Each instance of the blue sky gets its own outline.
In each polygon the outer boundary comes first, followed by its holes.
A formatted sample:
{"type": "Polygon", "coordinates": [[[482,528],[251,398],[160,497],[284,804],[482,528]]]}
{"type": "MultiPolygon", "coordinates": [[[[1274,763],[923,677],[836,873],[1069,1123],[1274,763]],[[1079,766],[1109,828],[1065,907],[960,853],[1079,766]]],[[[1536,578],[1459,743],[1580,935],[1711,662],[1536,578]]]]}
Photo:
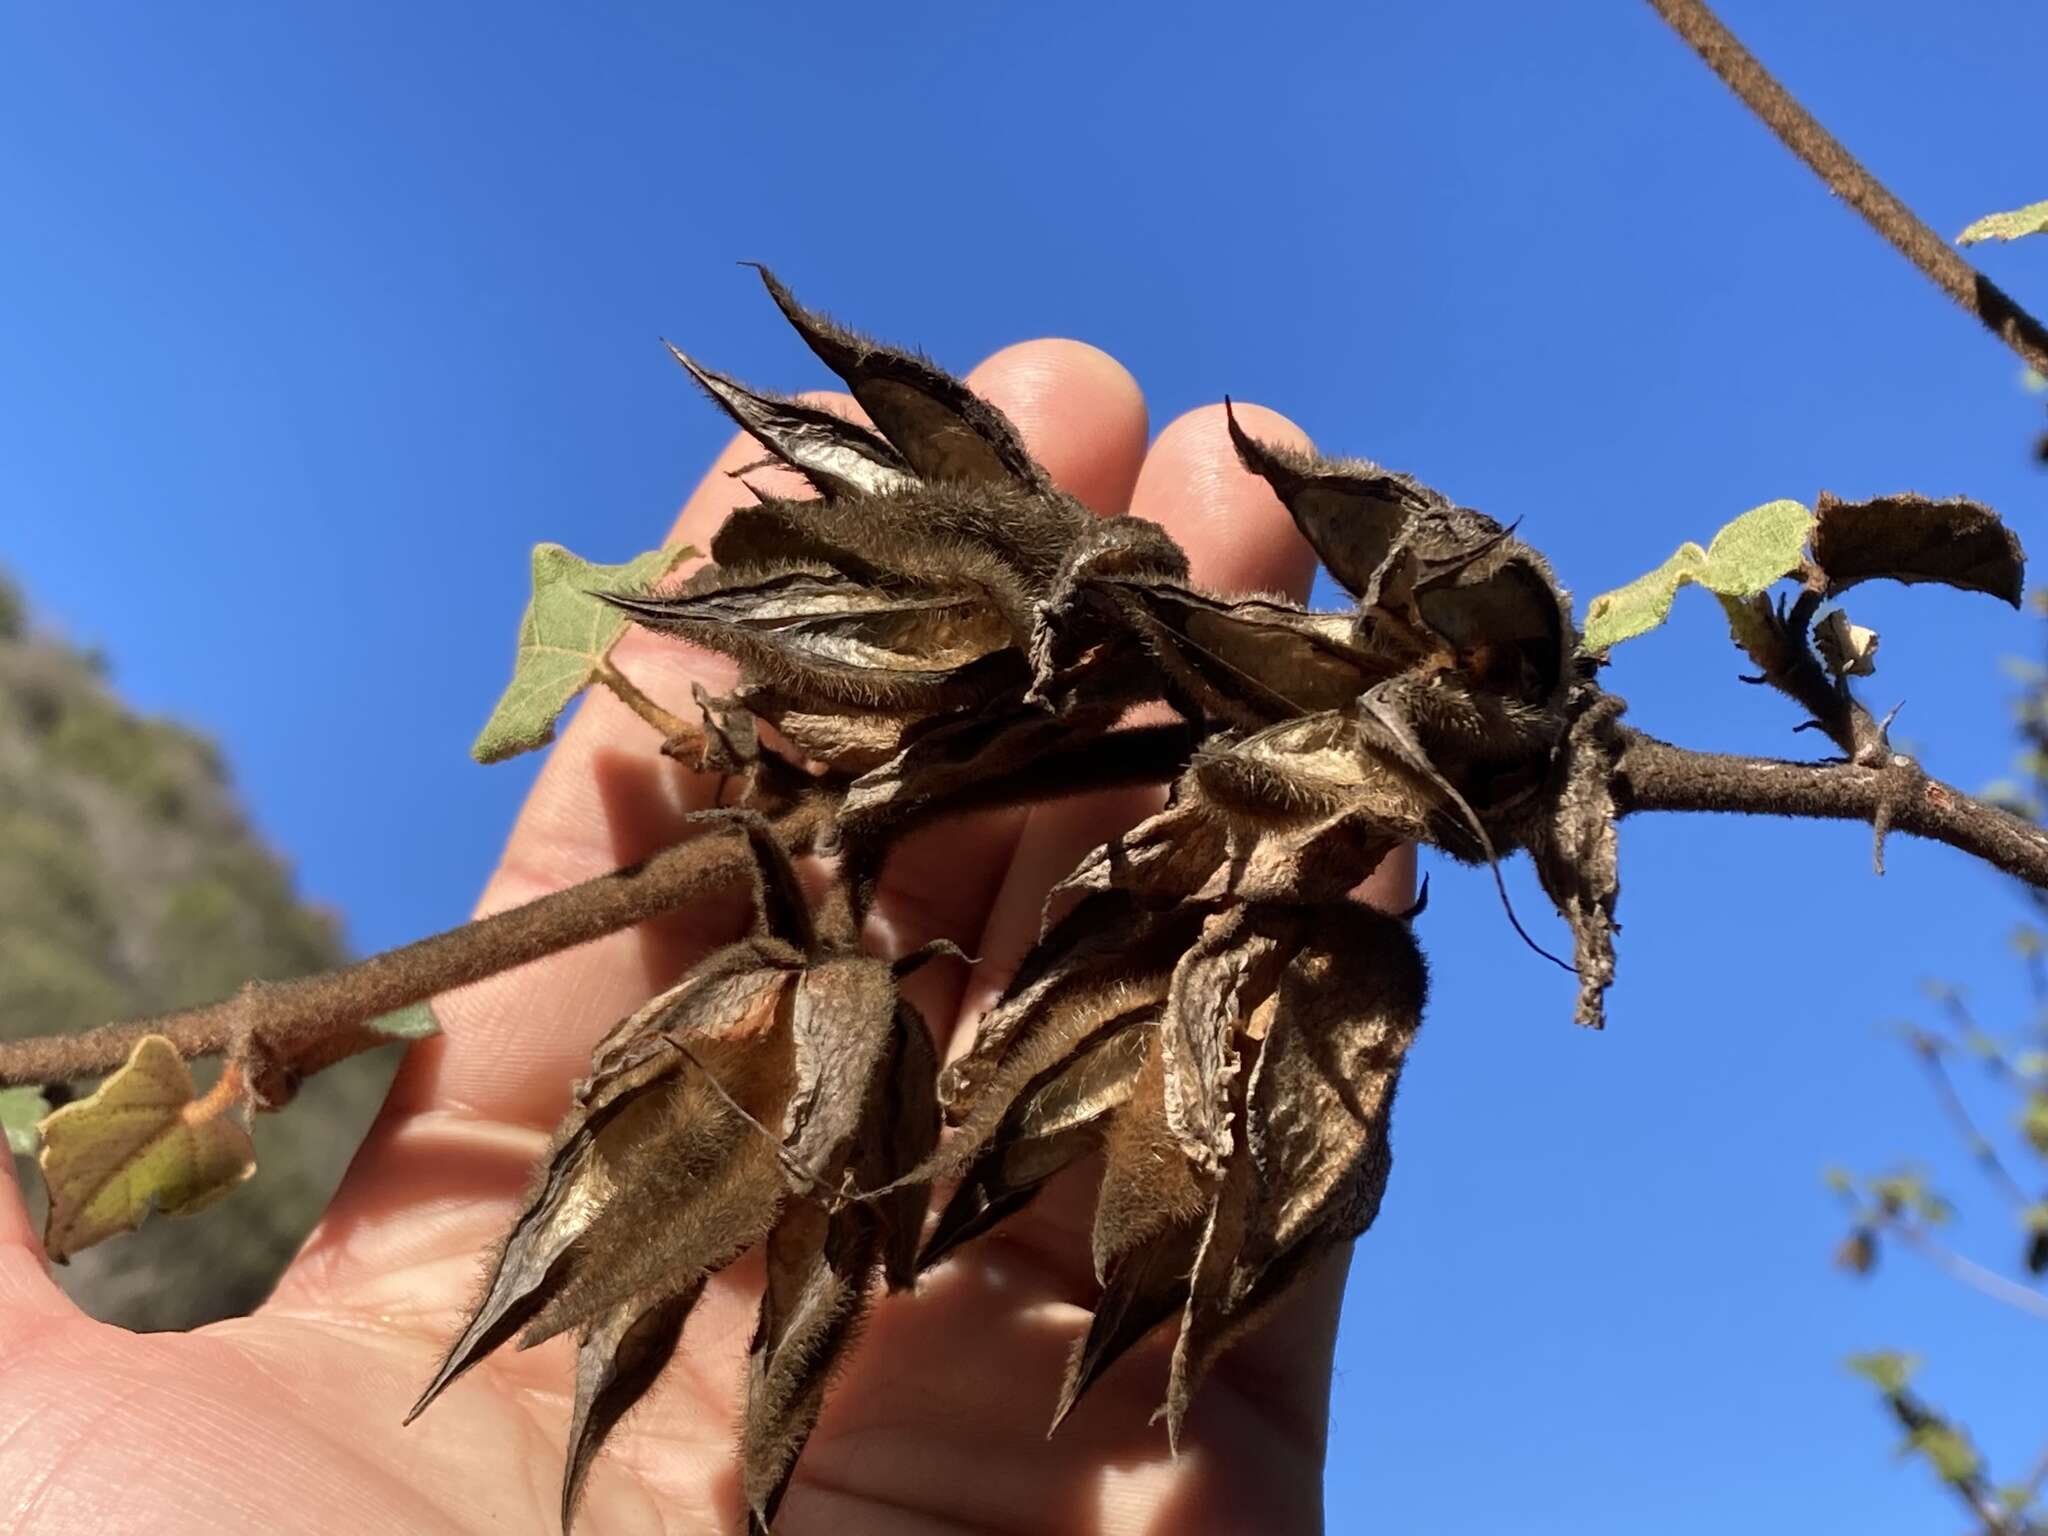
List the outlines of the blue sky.
{"type": "MultiPolygon", "coordinates": [[[[19,6],[0,14],[0,550],[53,628],[105,649],[129,698],[217,733],[259,821],[366,950],[447,925],[466,911],[530,776],[530,766],[473,767],[464,750],[504,678],[533,541],[621,560],[651,542],[726,432],[656,342],[659,335],[766,386],[824,383],[734,260],[768,260],[808,300],[957,367],[1033,334],[1079,335],[1119,355],[1149,391],[1155,427],[1226,392],[1286,410],[1329,449],[1369,454],[1512,519],[1585,598],[1765,499],[1906,489],[1978,495],[2048,545],[2019,370],[1755,127],[1643,5],[1402,4],[1215,6],[19,6]]],[[[1953,1530],[1960,1522],[1838,1361],[1847,1351],[1904,1343],[1930,1357],[1925,1383],[2015,1476],[2039,1449],[2048,1334],[1899,1260],[1859,1287],[1826,1267],[1837,1224],[1818,1170],[1922,1156],[1964,1197],[1965,1228],[2001,1256],[2013,1246],[1884,1023],[1919,1012],[1923,977],[1961,979],[1993,1024],[2020,1025],[2026,1005],[2006,942],[2020,907],[2000,880],[1945,850],[1896,844],[1879,881],[1862,831],[1662,819],[1625,828],[1622,972],[1605,1036],[1573,1030],[1569,980],[1516,944],[1482,875],[1441,869],[1424,925],[1436,990],[1400,1105],[1394,1188],[1356,1263],[1340,1355],[1330,1487],[1333,1530],[1459,1533],[1953,1530]]],[[[1727,1],[1730,24],[1938,230],[2048,194],[2038,106],[2048,11],[2025,0],[1977,0],[1960,12],[1885,0],[1727,1]]],[[[1980,786],[2010,757],[2002,657],[2039,649],[2040,620],[1924,587],[1859,593],[1857,615],[1887,637],[1872,694],[1939,775],[1980,786]]],[[[1789,707],[1740,685],[1708,603],[1685,593],[1671,628],[1622,652],[1610,678],[1642,726],[1702,747],[1796,753],[1789,707]]],[[[2022,245],[1981,255],[1998,280],[2048,306],[2048,252],[2022,245]]],[[[1521,911],[1545,907],[1517,870],[1521,911]]]]}

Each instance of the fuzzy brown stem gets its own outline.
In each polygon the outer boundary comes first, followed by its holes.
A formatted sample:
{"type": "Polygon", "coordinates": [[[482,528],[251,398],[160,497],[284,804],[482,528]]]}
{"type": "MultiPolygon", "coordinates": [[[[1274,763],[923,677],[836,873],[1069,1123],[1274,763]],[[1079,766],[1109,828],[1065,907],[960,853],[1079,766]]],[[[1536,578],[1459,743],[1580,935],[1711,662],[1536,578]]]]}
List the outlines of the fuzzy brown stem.
{"type": "Polygon", "coordinates": [[[599,662],[596,671],[596,679],[637,715],[661,733],[666,743],[693,731],[689,723],[657,703],[619,670],[607,657],[599,662]]]}
{"type": "Polygon", "coordinates": [[[1897,756],[1884,765],[1816,764],[1698,752],[1625,728],[1614,794],[1622,814],[1652,811],[1718,812],[1856,821],[1871,824],[1887,818],[1891,829],[1948,844],[2040,888],[2048,888],[2048,833],[2026,821],[1923,774],[1910,760],[1897,756]]]}
{"type": "Polygon", "coordinates": [[[1705,0],[1649,0],[1650,4],[1778,138],[1905,257],[2035,370],[2048,374],[2048,329],[1973,267],[1854,158],[1766,69],[1721,22],[1705,0]]]}
{"type": "MultiPolygon", "coordinates": [[[[301,1077],[388,1040],[363,1026],[386,1013],[624,929],[750,878],[754,857],[747,843],[731,837],[699,835],[664,850],[645,861],[334,971],[285,982],[253,984],[230,1000],[166,1016],[112,1025],[71,1036],[16,1042],[0,1048],[0,1085],[36,1084],[99,1075],[118,1068],[144,1036],[163,1035],[186,1059],[225,1052],[245,1040],[259,1041],[266,1058],[290,1077],[301,1077]]],[[[775,831],[793,850],[808,851],[829,819],[826,804],[812,800],[775,819],[775,831]]]]}

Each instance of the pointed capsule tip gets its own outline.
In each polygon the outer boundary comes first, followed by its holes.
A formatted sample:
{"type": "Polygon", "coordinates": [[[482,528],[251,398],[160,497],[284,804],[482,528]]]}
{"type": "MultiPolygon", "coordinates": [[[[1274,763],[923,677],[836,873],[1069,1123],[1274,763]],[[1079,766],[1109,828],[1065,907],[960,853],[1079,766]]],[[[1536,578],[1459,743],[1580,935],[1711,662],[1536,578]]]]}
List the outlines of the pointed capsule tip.
{"type": "Polygon", "coordinates": [[[447,1383],[445,1378],[437,1377],[410,1408],[401,1421],[401,1427],[408,1427],[420,1417],[438,1396],[447,1383]]]}
{"type": "Polygon", "coordinates": [[[1079,1393],[1073,1390],[1071,1381],[1063,1390],[1047,1429],[1046,1438],[1051,1441],[1079,1401],[1079,1393]]]}

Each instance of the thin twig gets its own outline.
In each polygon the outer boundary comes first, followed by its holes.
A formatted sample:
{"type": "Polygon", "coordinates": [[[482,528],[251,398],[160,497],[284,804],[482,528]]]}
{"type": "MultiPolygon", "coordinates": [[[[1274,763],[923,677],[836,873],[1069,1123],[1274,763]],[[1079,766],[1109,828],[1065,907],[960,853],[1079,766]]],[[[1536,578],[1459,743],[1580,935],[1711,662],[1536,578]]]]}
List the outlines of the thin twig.
{"type": "Polygon", "coordinates": [[[1889,806],[1891,829],[1953,846],[2037,887],[2048,888],[2048,831],[1924,774],[1909,759],[1897,758],[1879,768],[1846,763],[1817,764],[1691,751],[1625,727],[1615,791],[1618,809],[1625,814],[1649,811],[1719,812],[1872,822],[1889,806]]]}
{"type": "Polygon", "coordinates": [[[1946,1065],[1944,1044],[1930,1036],[1918,1035],[1912,1042],[1914,1053],[1922,1062],[1949,1117],[1963,1139],[1972,1157],[1991,1180],[1999,1185],[2015,1208],[2025,1210],[2032,1202],[1999,1154],[1995,1144],[1982,1132],[1946,1065]]]}
{"type": "Polygon", "coordinates": [[[2048,1320],[2048,1296],[2012,1280],[1948,1247],[1918,1223],[1880,1212],[1879,1220],[1885,1228],[1953,1278],[1986,1296],[2040,1319],[2048,1320]]]}
{"type": "Polygon", "coordinates": [[[1648,0],[1651,5],[1776,136],[1901,253],[2036,371],[2048,373],[2048,328],[1977,271],[1852,156],[1744,47],[1703,0],[1648,0]]]}
{"type": "Polygon", "coordinates": [[[2044,1448],[2038,1456],[2028,1474],[2017,1487],[2025,1492],[2025,1503],[2021,1506],[2031,1505],[2045,1484],[2048,1484],[2048,1448],[2044,1448]]]}
{"type": "MultiPolygon", "coordinates": [[[[1952,1476],[1936,1466],[1940,1481],[1954,1492],[1958,1500],[1977,1521],[1985,1536],[2024,1536],[2007,1517],[1985,1479],[1980,1465],[1960,1476],[1952,1476]]],[[[1964,1432],[1911,1392],[1897,1390],[1886,1393],[1886,1401],[1895,1418],[1910,1436],[1917,1437],[1929,1430],[1938,1428],[1960,1437],[1964,1432]]]]}

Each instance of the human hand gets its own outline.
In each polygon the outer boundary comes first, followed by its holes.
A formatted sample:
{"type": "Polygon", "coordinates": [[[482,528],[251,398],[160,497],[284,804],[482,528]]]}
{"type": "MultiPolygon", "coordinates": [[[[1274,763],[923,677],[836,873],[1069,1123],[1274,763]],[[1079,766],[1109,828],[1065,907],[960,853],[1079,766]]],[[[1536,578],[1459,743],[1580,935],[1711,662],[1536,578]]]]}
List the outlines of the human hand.
{"type": "MultiPolygon", "coordinates": [[[[34,1532],[554,1532],[570,1393],[569,1341],[490,1355],[409,1429],[399,1423],[461,1325],[489,1256],[599,1034],[744,925],[739,909],[690,910],[441,998],[442,1038],[415,1048],[340,1193],[271,1300],[254,1315],[182,1335],[135,1335],[88,1320],[49,1282],[16,1191],[0,1185],[0,1533],[34,1532]]],[[[1087,1238],[1093,1190],[1084,1168],[922,1279],[914,1293],[879,1300],[833,1387],[776,1522],[786,1532],[1275,1533],[1318,1531],[1331,1350],[1344,1264],[1329,1258],[1208,1375],[1175,1458],[1150,1413],[1162,1398],[1169,1334],[1131,1352],[1049,1441],[1043,1433],[1094,1289],[1087,1238]]],[[[1128,511],[1166,525],[1209,588],[1306,593],[1314,560],[1267,487],[1238,466],[1216,407],[1180,419],[1146,452],[1146,409],[1130,375],[1097,350],[1044,340],[1004,350],[969,376],[976,390],[1005,410],[1058,484],[1099,513],[1128,511]]],[[[1035,937],[1046,890],[1089,849],[1154,809],[1157,795],[1135,790],[959,819],[910,838],[886,870],[870,938],[899,952],[943,936],[981,961],[934,963],[905,987],[946,1047],[962,1041],[1035,937]]],[[[586,1490],[578,1532],[729,1531],[743,1527],[732,1436],[761,1272],[745,1261],[711,1280],[664,1381],[615,1437],[586,1490]]],[[[638,859],[678,839],[717,786],[659,756],[645,723],[603,694],[593,696],[550,756],[481,905],[495,911],[638,859]]],[[[717,659],[636,633],[614,654],[642,688],[674,708],[721,677],[717,659]]],[[[745,492],[724,472],[761,456],[743,437],[727,448],[686,506],[670,538],[700,547],[745,492]]],[[[1404,907],[1413,866],[1402,859],[1375,876],[1375,897],[1404,907]]],[[[1290,423],[1242,404],[1238,415],[1262,440],[1300,442],[1290,423]]]]}

